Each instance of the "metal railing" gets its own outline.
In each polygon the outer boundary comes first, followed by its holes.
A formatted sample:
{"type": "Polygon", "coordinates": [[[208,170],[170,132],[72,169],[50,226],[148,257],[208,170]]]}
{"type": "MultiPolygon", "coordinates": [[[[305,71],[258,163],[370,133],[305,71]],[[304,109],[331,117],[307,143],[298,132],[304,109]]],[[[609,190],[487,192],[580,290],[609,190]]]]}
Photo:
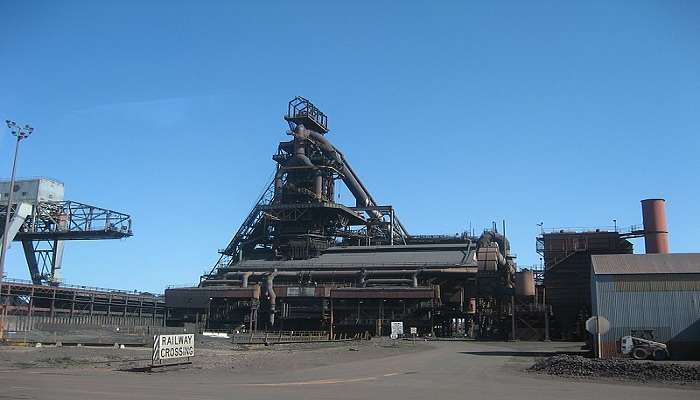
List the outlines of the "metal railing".
{"type": "MultiPolygon", "coordinates": [[[[64,288],[71,289],[79,289],[89,291],[125,294],[129,295],[146,296],[156,298],[160,298],[164,296],[163,294],[157,294],[146,292],[142,292],[135,290],[131,291],[120,289],[115,289],[99,287],[80,285],[62,283],[56,286],[49,286],[41,285],[48,289],[56,287],[58,289],[64,288]]],[[[11,283],[30,285],[34,286],[37,285],[30,280],[12,278],[2,278],[2,284],[11,283]]]]}
{"type": "Polygon", "coordinates": [[[231,336],[234,344],[269,344],[288,343],[311,342],[325,341],[329,340],[329,333],[325,331],[274,331],[272,332],[253,332],[238,334],[232,334],[231,336]]]}
{"type": "Polygon", "coordinates": [[[631,225],[626,227],[622,226],[609,226],[587,227],[568,227],[546,228],[541,228],[541,234],[560,233],[585,233],[608,232],[616,232],[622,234],[626,234],[636,232],[643,230],[643,227],[640,225],[631,225]]]}

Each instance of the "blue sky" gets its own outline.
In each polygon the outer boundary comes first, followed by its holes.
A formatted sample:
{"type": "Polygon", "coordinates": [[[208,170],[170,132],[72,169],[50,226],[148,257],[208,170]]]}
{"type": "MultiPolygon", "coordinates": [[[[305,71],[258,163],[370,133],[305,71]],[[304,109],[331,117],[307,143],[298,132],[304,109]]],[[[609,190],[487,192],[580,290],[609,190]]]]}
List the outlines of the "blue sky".
{"type": "MultiPolygon", "coordinates": [[[[692,1],[478,2],[274,2],[178,2],[0,1],[3,22],[0,26],[0,117],[34,125],[36,133],[21,146],[19,176],[51,176],[66,183],[66,198],[132,214],[135,236],[123,241],[71,242],[66,245],[63,275],[66,282],[127,289],[162,290],[166,285],[192,283],[217,260],[216,250],[226,245],[275,167],[271,158],[287,127],[282,119],[287,101],[298,94],[309,98],[329,115],[329,137],[351,160],[353,167],[379,202],[394,205],[411,233],[453,233],[507,219],[507,231],[522,266],[539,263],[534,241],[540,221],[546,227],[620,225],[641,223],[640,198],[666,197],[672,252],[698,252],[700,143],[700,3],[692,1]]],[[[6,273],[11,277],[28,278],[20,245],[11,247],[6,273]]],[[[6,129],[0,137],[0,175],[9,176],[13,139],[6,129]]]]}

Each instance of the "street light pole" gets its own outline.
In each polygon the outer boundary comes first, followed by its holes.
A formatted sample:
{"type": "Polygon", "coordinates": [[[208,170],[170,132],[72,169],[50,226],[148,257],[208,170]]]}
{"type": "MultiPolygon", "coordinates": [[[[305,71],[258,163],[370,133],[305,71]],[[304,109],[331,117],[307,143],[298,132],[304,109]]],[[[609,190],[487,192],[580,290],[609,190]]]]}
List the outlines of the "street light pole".
{"type": "Polygon", "coordinates": [[[2,246],[0,249],[0,286],[2,280],[4,277],[4,268],[7,248],[9,242],[8,237],[11,207],[12,205],[15,181],[16,167],[20,141],[29,137],[33,131],[33,128],[28,125],[24,125],[24,127],[17,125],[14,121],[6,120],[6,123],[12,134],[17,137],[12,169],[10,185],[9,184],[7,207],[5,215],[5,220],[2,238],[2,246]]]}

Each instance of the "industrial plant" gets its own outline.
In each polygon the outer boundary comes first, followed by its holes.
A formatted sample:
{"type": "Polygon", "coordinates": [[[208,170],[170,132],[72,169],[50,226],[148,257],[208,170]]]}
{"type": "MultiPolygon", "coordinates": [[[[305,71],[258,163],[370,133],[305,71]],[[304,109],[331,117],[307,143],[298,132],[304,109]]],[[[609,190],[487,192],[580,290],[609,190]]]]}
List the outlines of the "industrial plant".
{"type": "MultiPolygon", "coordinates": [[[[700,254],[670,254],[664,199],[646,199],[641,201],[643,226],[584,229],[542,229],[533,248],[542,256],[543,265],[519,269],[506,234],[506,222],[496,223],[477,233],[417,235],[409,233],[394,207],[374,197],[350,163],[351,157],[333,144],[327,116],[309,100],[297,96],[289,102],[285,119],[288,139],[280,141],[272,155],[275,174],[237,231],[219,252],[218,261],[190,287],[168,287],[163,295],[65,285],[59,277],[65,241],[129,238],[133,234],[129,215],[64,199],[62,183],[44,178],[0,183],[0,199],[7,203],[11,190],[15,195],[12,204],[0,206],[1,217],[7,217],[7,239],[22,244],[31,281],[4,279],[1,289],[4,338],[58,324],[72,327],[123,326],[222,332],[252,337],[259,333],[309,332],[329,340],[390,336],[393,323],[400,322],[416,336],[428,339],[566,341],[583,341],[600,357],[623,356],[622,337],[632,337],[638,343],[661,343],[669,348],[663,353],[675,358],[700,358],[700,254]],[[604,318],[610,329],[591,332],[590,317],[604,318]],[[644,238],[646,254],[634,254],[632,238],[644,238]],[[352,193],[352,205],[339,201],[340,184],[352,193]]],[[[662,354],[638,351],[645,358],[662,354]]]]}
{"type": "Polygon", "coordinates": [[[507,238],[494,228],[476,236],[410,235],[393,207],[376,200],[350,165],[349,158],[331,143],[326,115],[306,99],[297,96],[289,103],[286,117],[291,140],[280,142],[272,158],[276,164],[274,179],[228,244],[209,274],[203,276],[198,287],[168,289],[165,294],[169,323],[195,323],[206,317],[207,327],[258,330],[327,330],[330,335],[388,335],[389,321],[402,321],[417,328],[420,334],[506,339],[510,333],[516,268],[507,238]],[[336,185],[343,183],[354,196],[354,204],[347,205],[335,201],[336,185]]]}

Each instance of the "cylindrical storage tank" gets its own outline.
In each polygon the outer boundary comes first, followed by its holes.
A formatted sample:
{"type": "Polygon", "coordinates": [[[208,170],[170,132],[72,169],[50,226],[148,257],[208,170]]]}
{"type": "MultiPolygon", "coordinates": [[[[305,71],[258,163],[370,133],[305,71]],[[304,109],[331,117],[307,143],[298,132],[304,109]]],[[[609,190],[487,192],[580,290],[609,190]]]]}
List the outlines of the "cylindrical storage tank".
{"type": "Polygon", "coordinates": [[[534,275],[533,271],[525,270],[516,272],[515,277],[515,290],[516,296],[523,297],[535,297],[535,282],[534,275]]]}
{"type": "Polygon", "coordinates": [[[669,253],[668,232],[664,199],[646,199],[641,201],[646,254],[651,254],[660,253],[664,254],[669,253]]]}

